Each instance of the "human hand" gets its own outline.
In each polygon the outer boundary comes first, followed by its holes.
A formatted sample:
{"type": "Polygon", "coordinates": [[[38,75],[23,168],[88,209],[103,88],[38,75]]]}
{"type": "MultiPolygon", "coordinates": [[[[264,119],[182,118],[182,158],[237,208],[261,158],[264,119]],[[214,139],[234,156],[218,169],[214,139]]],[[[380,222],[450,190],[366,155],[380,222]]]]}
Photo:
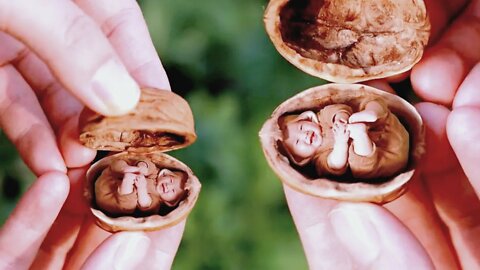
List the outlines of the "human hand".
{"type": "MultiPolygon", "coordinates": [[[[480,100],[477,89],[480,69],[478,62],[480,56],[477,44],[474,40],[480,38],[476,23],[480,10],[480,1],[442,1],[425,0],[432,25],[431,47],[427,49],[423,58],[411,71],[411,81],[415,92],[426,101],[416,105],[424,121],[426,128],[427,151],[420,168],[410,183],[408,192],[398,199],[381,207],[373,204],[340,202],[307,196],[285,187],[287,200],[304,248],[311,269],[347,268],[370,269],[374,268],[421,269],[475,269],[480,267],[480,259],[478,252],[480,245],[479,217],[480,171],[478,164],[480,147],[477,141],[480,136],[480,100]],[[442,105],[452,106],[452,110],[442,105]]],[[[384,82],[376,81],[369,84],[392,93],[393,89],[384,82]]],[[[388,80],[395,81],[405,78],[404,74],[388,80]]]]}
{"type": "Polygon", "coordinates": [[[33,268],[79,268],[85,262],[85,268],[111,268],[116,256],[129,259],[123,267],[132,266],[141,259],[145,268],[167,269],[171,266],[183,232],[184,222],[165,230],[148,233],[122,233],[111,235],[96,226],[82,197],[85,168],[94,158],[96,152],[78,143],[78,116],[84,104],[98,112],[107,115],[116,115],[124,113],[133,108],[138,101],[139,87],[150,87],[169,90],[168,80],[151,41],[139,7],[134,0],[89,0],[40,2],[31,0],[13,1],[0,1],[0,89],[0,124],[4,132],[16,146],[23,160],[39,178],[28,193],[24,196],[14,212],[0,231],[0,264],[17,269],[28,268],[34,260],[33,268]],[[116,252],[120,244],[136,243],[140,243],[135,253],[128,256],[116,252]],[[67,166],[71,188],[68,192],[67,166]],[[67,194],[69,198],[64,205],[67,194]]]}

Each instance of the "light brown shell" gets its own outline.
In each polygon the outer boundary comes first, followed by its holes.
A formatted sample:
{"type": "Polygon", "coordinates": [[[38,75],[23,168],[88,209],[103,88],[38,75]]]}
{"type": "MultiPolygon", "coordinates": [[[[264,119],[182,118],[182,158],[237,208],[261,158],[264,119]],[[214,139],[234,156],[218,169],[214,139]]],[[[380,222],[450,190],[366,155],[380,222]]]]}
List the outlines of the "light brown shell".
{"type": "Polygon", "coordinates": [[[386,77],[402,73],[411,69],[413,65],[419,61],[428,42],[430,27],[425,5],[422,0],[327,0],[323,1],[307,0],[270,0],[264,16],[264,20],[267,32],[279,53],[291,63],[308,74],[334,82],[351,83],[386,77]]]}
{"type": "Polygon", "coordinates": [[[91,206],[91,211],[95,217],[98,225],[102,228],[110,232],[127,231],[149,231],[158,230],[163,228],[172,226],[176,224],[187,217],[195,204],[201,188],[201,184],[197,178],[187,166],[176,159],[160,152],[152,153],[144,153],[122,152],[102,159],[92,165],[86,175],[86,186],[84,194],[91,206]],[[179,170],[187,173],[188,177],[185,187],[188,193],[187,197],[181,201],[179,205],[171,212],[164,216],[156,215],[152,215],[145,217],[134,217],[130,216],[114,217],[110,217],[96,207],[95,202],[95,196],[94,185],[95,181],[104,169],[116,158],[126,158],[126,157],[134,159],[149,159],[160,168],[167,168],[179,170]]]}
{"type": "Polygon", "coordinates": [[[296,95],[279,105],[263,126],[259,134],[264,153],[269,164],[282,182],[297,190],[307,194],[330,199],[353,201],[365,201],[379,203],[384,203],[395,199],[405,191],[405,186],[412,177],[421,157],[425,151],[424,128],[421,117],[413,106],[398,96],[367,86],[356,84],[327,84],[306,90],[296,95]],[[371,96],[382,97],[392,112],[398,117],[409,133],[410,137],[410,149],[408,166],[405,170],[381,183],[373,183],[359,182],[354,179],[348,179],[348,183],[340,182],[324,177],[313,179],[293,167],[287,157],[281,149],[282,134],[279,124],[279,117],[289,113],[296,113],[309,110],[318,110],[326,105],[340,103],[354,103],[371,96]]]}
{"type": "Polygon", "coordinates": [[[80,141],[86,146],[97,150],[151,152],[156,151],[165,151],[177,149],[185,147],[193,143],[196,139],[196,135],[194,129],[194,121],[191,109],[185,100],[171,91],[143,88],[141,95],[140,100],[135,110],[126,115],[115,117],[106,117],[98,114],[86,108],[81,114],[79,123],[80,135],[80,141]]]}
{"type": "Polygon", "coordinates": [[[197,178],[187,166],[174,158],[160,152],[182,148],[192,144],[196,138],[193,115],[188,103],[181,97],[170,91],[144,88],[141,94],[140,100],[136,108],[129,114],[117,117],[106,117],[98,114],[86,108],[81,113],[79,122],[80,140],[85,146],[99,150],[118,151],[122,152],[102,159],[92,165],[87,172],[86,179],[85,196],[91,206],[91,210],[99,226],[110,232],[125,231],[149,231],[156,230],[171,226],[186,218],[196,202],[201,186],[197,178]],[[188,179],[184,188],[188,191],[188,196],[180,202],[179,206],[165,216],[157,215],[152,215],[145,217],[135,217],[131,216],[113,217],[107,215],[95,206],[95,197],[94,184],[100,173],[117,157],[127,157],[131,159],[149,159],[161,168],[178,169],[188,174],[188,179]]]}

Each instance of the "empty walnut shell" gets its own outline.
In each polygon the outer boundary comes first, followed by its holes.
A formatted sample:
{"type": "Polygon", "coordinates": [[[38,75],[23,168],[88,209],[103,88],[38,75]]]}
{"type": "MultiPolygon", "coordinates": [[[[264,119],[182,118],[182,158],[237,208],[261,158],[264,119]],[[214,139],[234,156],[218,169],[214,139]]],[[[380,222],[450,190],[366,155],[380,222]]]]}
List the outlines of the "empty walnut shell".
{"type": "Polygon", "coordinates": [[[267,32],[276,48],[288,61],[308,74],[334,82],[350,83],[386,77],[407,71],[420,60],[429,37],[430,25],[423,0],[327,0],[323,1],[309,0],[271,0],[265,12],[264,20],[267,32]]]}
{"type": "Polygon", "coordinates": [[[192,112],[187,102],[181,97],[170,91],[152,89],[144,88],[142,91],[139,103],[134,111],[126,115],[115,117],[106,117],[98,114],[86,108],[81,114],[79,126],[80,130],[80,141],[86,146],[98,150],[147,152],[172,150],[182,148],[191,144],[195,141],[196,137],[194,129],[194,122],[192,112]]]}
{"type": "Polygon", "coordinates": [[[383,203],[393,200],[402,194],[408,181],[412,178],[419,161],[425,150],[424,135],[424,127],[421,117],[413,106],[398,96],[367,86],[356,84],[328,84],[312,88],[298,94],[279,105],[263,126],[259,134],[264,153],[269,164],[281,180],[289,186],[304,193],[324,198],[353,201],[366,201],[378,203],[383,203]],[[397,116],[409,133],[410,141],[410,148],[408,164],[405,170],[380,182],[376,179],[369,181],[354,179],[344,179],[340,181],[324,177],[319,177],[291,164],[283,147],[282,140],[282,133],[279,122],[282,116],[290,114],[296,114],[309,110],[318,111],[326,105],[342,103],[351,104],[358,104],[363,100],[370,97],[381,97],[387,104],[391,112],[397,116]]]}
{"type": "Polygon", "coordinates": [[[79,123],[80,141],[86,146],[97,150],[118,151],[119,153],[102,159],[91,166],[86,175],[85,195],[91,207],[91,211],[95,217],[98,224],[104,229],[111,232],[122,231],[134,231],[141,230],[146,231],[155,230],[174,225],[186,217],[193,207],[197,199],[201,186],[198,180],[187,166],[174,158],[160,152],[186,147],[195,141],[194,121],[191,109],[185,100],[171,91],[152,89],[142,89],[140,100],[136,108],[129,114],[116,117],[105,117],[87,109],[81,112],[79,123]],[[116,158],[135,160],[144,159],[149,159],[157,165],[159,169],[166,168],[185,172],[189,176],[185,185],[187,196],[170,212],[164,215],[160,213],[142,217],[138,216],[124,216],[116,217],[108,215],[97,207],[95,200],[95,182],[103,170],[116,158]]]}
{"type": "Polygon", "coordinates": [[[95,217],[98,225],[104,229],[111,232],[124,231],[149,231],[156,230],[175,225],[182,220],[189,214],[196,202],[201,188],[201,184],[197,178],[187,166],[176,159],[160,152],[152,153],[143,153],[123,152],[104,158],[93,164],[87,172],[85,195],[91,206],[91,211],[95,217]],[[94,183],[103,170],[116,158],[139,160],[140,159],[149,159],[160,168],[166,168],[185,172],[188,176],[184,189],[187,190],[187,195],[174,210],[165,215],[152,215],[144,217],[123,216],[117,217],[112,217],[106,214],[96,206],[95,199],[94,183]]]}

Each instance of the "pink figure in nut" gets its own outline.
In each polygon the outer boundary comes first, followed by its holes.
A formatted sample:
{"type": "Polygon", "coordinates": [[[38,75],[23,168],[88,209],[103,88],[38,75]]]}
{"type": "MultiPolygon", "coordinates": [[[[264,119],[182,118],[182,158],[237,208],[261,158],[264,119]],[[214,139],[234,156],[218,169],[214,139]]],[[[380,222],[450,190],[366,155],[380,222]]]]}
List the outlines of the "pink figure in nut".
{"type": "Polygon", "coordinates": [[[334,104],[326,106],[317,113],[308,110],[297,116],[287,116],[282,125],[284,143],[290,160],[297,165],[302,166],[313,163],[319,176],[324,175],[332,175],[337,176],[346,174],[348,167],[355,178],[370,178],[391,176],[404,168],[407,164],[409,144],[408,133],[395,115],[391,112],[383,101],[378,98],[362,101],[358,107],[358,112],[354,113],[350,106],[343,104],[334,104]]]}
{"type": "Polygon", "coordinates": [[[148,160],[141,160],[136,162],[134,166],[129,165],[127,161],[123,160],[114,160],[110,166],[105,169],[95,183],[95,193],[97,206],[102,210],[113,215],[132,215],[137,209],[143,214],[154,214],[158,212],[162,204],[172,207],[176,206],[185,196],[185,192],[184,186],[186,179],[186,174],[182,172],[165,169],[159,170],[155,164],[148,160]]]}

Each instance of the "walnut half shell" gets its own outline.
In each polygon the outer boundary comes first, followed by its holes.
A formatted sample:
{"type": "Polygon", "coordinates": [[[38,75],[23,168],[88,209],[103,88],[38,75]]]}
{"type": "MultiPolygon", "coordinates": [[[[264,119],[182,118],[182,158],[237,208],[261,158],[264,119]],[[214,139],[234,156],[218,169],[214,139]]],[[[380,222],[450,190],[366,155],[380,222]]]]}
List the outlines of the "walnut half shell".
{"type": "Polygon", "coordinates": [[[144,88],[142,90],[140,100],[137,106],[133,111],[126,115],[115,117],[106,117],[98,114],[88,109],[81,112],[79,125],[80,129],[80,141],[86,146],[97,150],[149,152],[156,151],[165,151],[183,148],[193,143],[196,139],[196,135],[194,129],[194,121],[191,109],[185,100],[171,91],[144,88]]]}
{"type": "Polygon", "coordinates": [[[95,217],[98,225],[104,229],[111,232],[124,231],[148,231],[157,230],[174,225],[186,218],[195,204],[201,188],[201,184],[197,178],[187,166],[176,159],[160,152],[154,153],[134,153],[123,152],[104,158],[93,164],[87,172],[85,195],[91,207],[91,211],[95,217]],[[175,209],[165,215],[151,215],[144,217],[124,216],[116,217],[112,217],[106,214],[96,206],[95,197],[94,182],[105,168],[116,158],[143,159],[148,159],[161,168],[168,168],[184,172],[188,175],[184,188],[187,192],[187,196],[180,203],[175,209]]]}
{"type": "Polygon", "coordinates": [[[259,134],[264,153],[269,164],[284,184],[304,193],[324,198],[353,201],[366,201],[378,203],[384,203],[395,199],[403,193],[406,185],[413,175],[421,157],[425,151],[424,134],[424,127],[421,117],[413,106],[398,96],[367,86],[356,84],[327,84],[306,90],[296,95],[279,105],[263,126],[259,134]],[[403,171],[380,181],[373,179],[362,180],[358,179],[334,179],[315,175],[295,166],[289,159],[283,147],[280,120],[283,116],[310,110],[317,111],[330,104],[356,104],[370,97],[383,99],[391,112],[395,114],[409,133],[410,146],[408,164],[403,171]]]}
{"type": "Polygon", "coordinates": [[[140,100],[136,108],[128,114],[116,117],[105,117],[85,108],[81,113],[79,123],[80,141],[86,146],[98,150],[116,151],[120,153],[106,157],[93,164],[88,171],[86,177],[85,196],[90,206],[91,211],[100,227],[110,232],[125,231],[148,231],[160,229],[174,225],[186,217],[192,209],[200,192],[201,185],[197,178],[187,166],[174,158],[160,152],[182,148],[192,144],[196,138],[193,115],[188,103],[181,97],[170,91],[145,88],[141,90],[140,100]],[[184,197],[180,198],[180,202],[171,207],[158,210],[155,209],[153,214],[139,210],[131,214],[124,213],[120,216],[109,214],[97,206],[95,195],[95,183],[104,170],[116,159],[132,161],[148,160],[154,163],[158,169],[167,169],[185,173],[187,178],[183,188],[186,192],[184,197]]]}
{"type": "Polygon", "coordinates": [[[265,12],[264,20],[267,32],[279,53],[294,65],[308,74],[334,82],[351,83],[386,77],[407,71],[420,60],[429,37],[430,25],[423,0],[327,0],[323,1],[311,0],[271,0],[265,12]]]}

